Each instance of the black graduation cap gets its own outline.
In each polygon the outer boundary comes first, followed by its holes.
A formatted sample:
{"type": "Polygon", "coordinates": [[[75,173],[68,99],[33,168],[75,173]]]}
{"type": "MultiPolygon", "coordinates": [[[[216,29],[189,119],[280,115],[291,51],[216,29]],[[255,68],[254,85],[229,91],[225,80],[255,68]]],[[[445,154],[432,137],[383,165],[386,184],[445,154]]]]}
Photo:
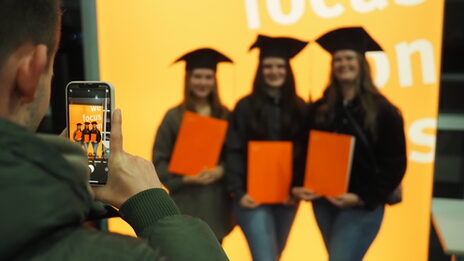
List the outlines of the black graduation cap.
{"type": "Polygon", "coordinates": [[[363,27],[344,27],[329,32],[325,34],[316,40],[323,48],[333,55],[336,51],[350,49],[363,54],[368,51],[382,51],[382,49],[378,43],[373,39],[363,27]]]}
{"type": "Polygon", "coordinates": [[[182,60],[186,62],[186,71],[190,71],[197,68],[207,68],[212,69],[216,71],[217,65],[220,62],[227,62],[234,63],[231,59],[219,52],[213,49],[207,48],[201,48],[203,49],[198,49],[185,54],[181,57],[177,59],[174,63],[176,63],[182,60]]]}
{"type": "Polygon", "coordinates": [[[292,58],[298,54],[308,43],[308,42],[298,40],[293,38],[283,37],[271,37],[263,35],[258,35],[257,40],[253,43],[249,49],[250,51],[254,48],[260,48],[260,59],[267,57],[279,57],[288,60],[292,58]]]}
{"type": "Polygon", "coordinates": [[[85,125],[89,125],[91,123],[87,122],[84,122],[85,125]]]}
{"type": "Polygon", "coordinates": [[[75,125],[80,126],[82,125],[82,123],[78,123],[75,125]]]}
{"type": "Polygon", "coordinates": [[[91,124],[98,124],[96,123],[98,122],[95,121],[91,122],[91,124]]]}

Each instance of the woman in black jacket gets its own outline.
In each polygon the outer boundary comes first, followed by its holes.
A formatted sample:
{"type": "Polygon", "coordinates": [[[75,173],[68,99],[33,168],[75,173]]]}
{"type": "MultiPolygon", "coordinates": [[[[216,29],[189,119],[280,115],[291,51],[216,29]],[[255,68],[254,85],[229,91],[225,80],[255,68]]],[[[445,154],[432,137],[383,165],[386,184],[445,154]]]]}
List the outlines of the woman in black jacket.
{"type": "Polygon", "coordinates": [[[382,49],[362,27],[352,27],[334,30],[320,37],[317,42],[332,55],[330,82],[321,99],[311,105],[308,115],[309,129],[314,129],[351,135],[355,137],[355,147],[348,192],[335,198],[318,197],[302,187],[293,188],[293,193],[298,199],[313,200],[313,210],[331,260],[358,261],[362,259],[379,231],[383,219],[384,207],[403,178],[406,168],[406,150],[402,116],[399,110],[384,96],[379,92],[372,80],[368,64],[364,55],[366,51],[377,51],[382,49]]]}
{"type": "MultiPolygon", "coordinates": [[[[247,147],[249,141],[295,141],[301,129],[299,124],[303,121],[304,101],[296,95],[294,78],[289,61],[305,47],[307,43],[290,38],[276,38],[259,35],[257,40],[250,48],[260,48],[260,59],[251,94],[241,99],[236,106],[231,116],[226,145],[226,176],[229,190],[234,198],[234,208],[237,220],[247,239],[254,261],[261,260],[267,261],[278,260],[283,250],[297,209],[296,204],[258,204],[247,192],[247,147]]],[[[294,144],[294,149],[299,147],[294,144]]]]}

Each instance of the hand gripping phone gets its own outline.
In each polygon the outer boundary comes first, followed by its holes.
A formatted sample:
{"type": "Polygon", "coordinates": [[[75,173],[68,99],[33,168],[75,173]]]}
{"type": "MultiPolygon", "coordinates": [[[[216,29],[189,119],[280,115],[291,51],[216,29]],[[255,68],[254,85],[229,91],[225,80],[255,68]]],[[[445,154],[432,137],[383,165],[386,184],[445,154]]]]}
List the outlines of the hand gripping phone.
{"type": "Polygon", "coordinates": [[[111,121],[111,116],[114,109],[114,87],[108,82],[80,81],[72,81],[66,87],[67,130],[69,139],[81,146],[87,155],[90,174],[89,183],[97,185],[102,185],[106,184],[108,173],[108,160],[110,153],[111,121]]]}

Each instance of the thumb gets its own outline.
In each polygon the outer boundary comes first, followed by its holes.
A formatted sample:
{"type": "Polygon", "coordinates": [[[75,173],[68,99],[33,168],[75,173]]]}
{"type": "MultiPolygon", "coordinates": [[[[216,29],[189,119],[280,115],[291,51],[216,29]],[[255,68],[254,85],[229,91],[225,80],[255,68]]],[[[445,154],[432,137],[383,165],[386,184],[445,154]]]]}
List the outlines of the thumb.
{"type": "Polygon", "coordinates": [[[120,109],[116,109],[113,113],[112,117],[111,130],[111,136],[110,149],[111,153],[116,153],[121,152],[123,151],[123,147],[122,126],[122,117],[120,109]]]}
{"type": "Polygon", "coordinates": [[[107,203],[106,197],[107,185],[103,186],[91,186],[91,188],[93,192],[95,199],[95,200],[107,203]]]}

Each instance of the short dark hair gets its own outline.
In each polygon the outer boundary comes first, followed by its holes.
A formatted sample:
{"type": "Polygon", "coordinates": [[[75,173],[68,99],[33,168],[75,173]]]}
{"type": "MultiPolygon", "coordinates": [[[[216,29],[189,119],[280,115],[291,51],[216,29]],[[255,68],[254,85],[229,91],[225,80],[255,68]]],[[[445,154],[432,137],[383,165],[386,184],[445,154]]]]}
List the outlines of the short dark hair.
{"type": "Polygon", "coordinates": [[[1,68],[9,55],[20,46],[24,43],[29,42],[33,44],[45,44],[48,48],[48,55],[50,56],[55,52],[56,46],[57,29],[61,14],[61,0],[0,0],[0,66],[1,68]]]}

